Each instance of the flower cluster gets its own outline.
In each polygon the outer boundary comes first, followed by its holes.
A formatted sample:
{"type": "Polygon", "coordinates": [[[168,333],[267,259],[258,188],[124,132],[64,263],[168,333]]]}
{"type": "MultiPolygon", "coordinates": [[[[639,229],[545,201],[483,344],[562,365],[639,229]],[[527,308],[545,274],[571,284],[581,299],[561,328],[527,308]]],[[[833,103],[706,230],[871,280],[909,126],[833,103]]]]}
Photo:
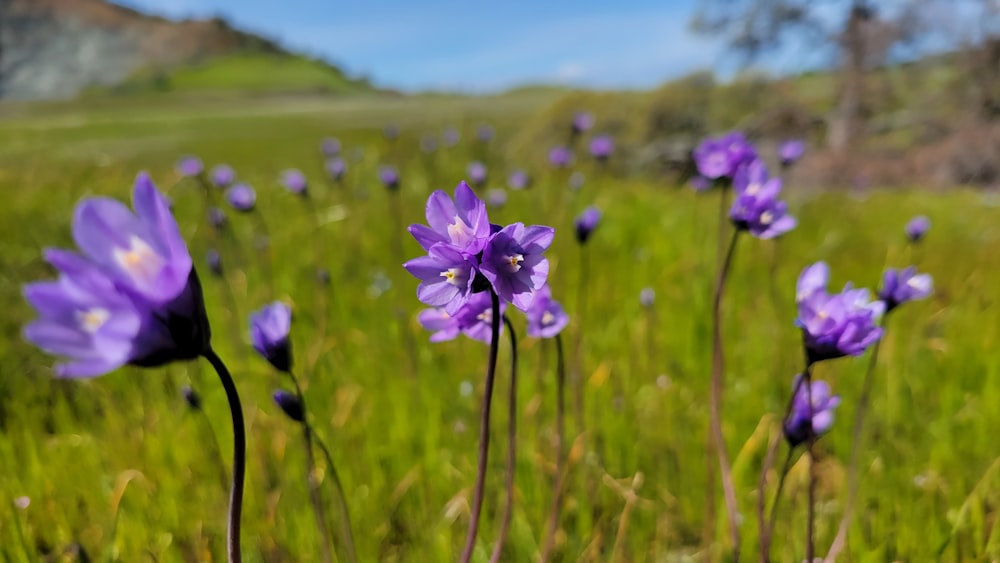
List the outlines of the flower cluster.
{"type": "Polygon", "coordinates": [[[76,207],[72,229],[75,242],[82,252],[52,249],[46,251],[45,258],[59,273],[58,281],[33,283],[23,288],[26,298],[40,316],[25,328],[25,338],[47,352],[67,359],[56,367],[56,374],[63,377],[90,377],[102,375],[126,364],[151,367],[177,360],[193,359],[209,350],[210,330],[204,308],[200,284],[190,255],[166,200],[146,174],[142,173],[136,178],[133,200],[134,213],[119,201],[103,197],[87,198],[76,207]]]}
{"type": "Polygon", "coordinates": [[[878,325],[886,307],[882,301],[871,301],[868,289],[854,289],[849,283],[841,293],[830,294],[827,290],[829,278],[829,268],[825,263],[819,262],[805,269],[798,279],[796,297],[798,308],[798,316],[796,323],[802,330],[807,357],[810,364],[824,360],[860,355],[881,338],[884,330],[878,325]]]}
{"type": "Polygon", "coordinates": [[[698,170],[702,177],[712,180],[725,179],[734,179],[738,170],[744,165],[749,163],[757,158],[757,152],[741,132],[732,132],[715,138],[709,138],[703,141],[694,151],[694,159],[698,170]]]}
{"type": "MultiPolygon", "coordinates": [[[[461,333],[472,339],[489,344],[491,339],[492,329],[492,298],[487,292],[472,294],[452,315],[443,308],[426,309],[418,314],[418,322],[426,329],[433,332],[430,338],[430,342],[441,342],[454,339],[461,333]]],[[[506,303],[501,303],[501,315],[503,315],[506,307],[506,303]]]]}
{"type": "Polygon", "coordinates": [[[729,213],[730,220],[737,229],[746,231],[757,238],[768,239],[776,237],[793,229],[797,223],[795,219],[787,214],[787,206],[785,202],[778,199],[782,186],[781,178],[771,177],[762,161],[755,159],[740,167],[735,174],[734,185],[736,196],[729,213]]]}
{"type": "Polygon", "coordinates": [[[426,210],[427,225],[415,224],[410,226],[409,231],[428,254],[409,261],[403,267],[421,281],[417,291],[418,300],[428,305],[442,308],[452,316],[476,293],[492,290],[504,301],[524,310],[530,306],[536,292],[546,283],[549,265],[544,253],[554,238],[554,229],[543,226],[526,226],[521,223],[515,223],[502,228],[489,222],[485,203],[477,197],[464,181],[456,187],[454,200],[442,191],[435,191],[428,199],[426,210]]]}

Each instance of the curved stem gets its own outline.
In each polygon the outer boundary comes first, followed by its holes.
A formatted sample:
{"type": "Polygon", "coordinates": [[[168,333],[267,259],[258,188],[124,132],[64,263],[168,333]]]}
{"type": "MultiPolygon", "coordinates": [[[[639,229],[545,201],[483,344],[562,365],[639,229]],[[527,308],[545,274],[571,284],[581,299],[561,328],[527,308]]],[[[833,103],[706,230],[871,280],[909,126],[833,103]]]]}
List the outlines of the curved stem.
{"type": "Polygon", "coordinates": [[[348,553],[348,560],[352,563],[356,563],[358,561],[347,500],[341,480],[334,464],[332,456],[327,447],[320,437],[316,434],[315,441],[324,456],[340,501],[339,506],[341,514],[341,520],[342,540],[348,553]]]}
{"type": "MultiPolygon", "coordinates": [[[[832,563],[844,548],[846,544],[849,523],[852,517],[860,483],[859,471],[860,457],[864,438],[863,429],[869,404],[874,375],[881,343],[881,339],[874,344],[858,402],[852,433],[852,447],[849,460],[848,471],[848,497],[843,516],[839,525],[837,534],[824,561],[832,563]]],[[[886,316],[882,317],[882,328],[886,323],[886,316]]]]}
{"type": "Polygon", "coordinates": [[[724,381],[724,355],[721,328],[721,308],[723,293],[740,231],[734,230],[724,259],[720,267],[715,286],[712,315],[713,332],[712,337],[712,367],[710,405],[710,428],[719,466],[730,529],[730,536],[734,555],[738,560],[740,549],[740,535],[738,527],[738,511],[736,495],[722,430],[721,419],[721,409],[724,381]]]}
{"type": "Polygon", "coordinates": [[[291,370],[288,374],[294,385],[297,397],[303,412],[303,420],[301,424],[303,432],[303,439],[306,452],[307,470],[307,484],[320,536],[323,561],[329,563],[333,561],[330,538],[320,489],[316,479],[316,465],[313,450],[313,431],[308,419],[307,410],[303,392],[297,378],[291,370]]]}
{"type": "Polygon", "coordinates": [[[471,559],[478,531],[483,499],[488,458],[490,411],[498,352],[498,346],[501,318],[499,296],[490,288],[492,307],[490,348],[486,375],[483,404],[481,416],[480,439],[478,457],[477,474],[469,524],[465,544],[460,559],[461,563],[468,563],[471,559]]]}
{"type": "Polygon", "coordinates": [[[238,392],[232,377],[224,363],[214,351],[210,348],[202,354],[211,364],[217,373],[224,388],[228,401],[232,419],[234,439],[233,468],[230,495],[227,533],[228,555],[228,563],[242,563],[240,537],[241,539],[241,521],[245,476],[246,454],[246,434],[242,407],[238,392]]]}
{"type": "Polygon", "coordinates": [[[806,550],[806,561],[813,563],[815,550],[815,491],[817,481],[815,447],[817,437],[813,427],[814,410],[811,380],[811,370],[807,367],[805,374],[808,408],[809,433],[808,448],[809,470],[808,503],[808,519],[806,550]]]}
{"type": "Polygon", "coordinates": [[[517,365],[517,340],[514,328],[509,318],[504,314],[503,321],[508,331],[511,347],[511,373],[509,397],[508,428],[508,453],[505,479],[506,493],[506,501],[499,534],[489,562],[495,563],[500,560],[503,545],[507,536],[513,515],[515,471],[516,467],[516,421],[517,411],[516,407],[517,365]]]}
{"type": "Polygon", "coordinates": [[[557,354],[557,395],[556,428],[557,437],[556,442],[556,462],[553,489],[553,500],[547,526],[548,530],[541,556],[542,563],[546,563],[554,546],[555,538],[559,525],[564,477],[564,462],[565,434],[564,421],[565,399],[565,362],[561,334],[557,334],[555,338],[557,354]]]}

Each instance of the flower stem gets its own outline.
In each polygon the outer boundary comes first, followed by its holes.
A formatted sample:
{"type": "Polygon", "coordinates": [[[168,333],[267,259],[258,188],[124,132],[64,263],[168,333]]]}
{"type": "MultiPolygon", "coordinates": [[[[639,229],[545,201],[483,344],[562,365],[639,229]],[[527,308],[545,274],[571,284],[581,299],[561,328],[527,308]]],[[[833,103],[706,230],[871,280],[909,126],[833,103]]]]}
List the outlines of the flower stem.
{"type": "Polygon", "coordinates": [[[589,262],[589,254],[585,244],[580,244],[579,278],[577,288],[577,304],[576,315],[577,319],[574,351],[575,365],[572,375],[572,382],[574,394],[574,403],[577,433],[582,435],[585,431],[584,411],[583,374],[583,331],[587,301],[589,262]]]}
{"type": "MultiPolygon", "coordinates": [[[[852,517],[860,483],[859,473],[860,455],[864,439],[863,428],[869,404],[875,369],[882,340],[880,339],[874,344],[858,402],[852,433],[852,446],[848,468],[848,497],[843,515],[839,525],[837,534],[824,561],[832,563],[843,549],[846,544],[849,523],[852,517]]],[[[887,316],[882,317],[882,327],[885,328],[887,316]]]]}
{"type": "Polygon", "coordinates": [[[541,554],[541,563],[547,563],[554,545],[559,523],[562,500],[562,491],[564,480],[564,462],[565,434],[564,421],[565,399],[565,366],[563,346],[561,337],[558,333],[555,337],[557,356],[557,399],[556,422],[556,461],[553,488],[553,500],[547,526],[548,530],[541,554]]]}
{"type": "Polygon", "coordinates": [[[501,559],[502,548],[509,531],[513,513],[515,472],[516,466],[516,427],[517,405],[516,401],[517,395],[516,391],[517,381],[517,340],[514,328],[509,318],[504,314],[503,321],[508,331],[511,347],[511,373],[509,397],[508,430],[508,453],[505,479],[506,493],[506,502],[502,518],[500,532],[490,559],[490,563],[496,563],[501,559]]]}
{"type": "Polygon", "coordinates": [[[712,338],[712,368],[710,402],[710,427],[713,445],[715,446],[729,524],[733,552],[737,561],[740,553],[740,535],[738,527],[738,510],[735,489],[725,445],[721,422],[721,409],[724,381],[724,353],[722,341],[721,308],[723,293],[740,231],[735,229],[719,271],[715,286],[712,314],[713,333],[712,338]]]}
{"type": "Polygon", "coordinates": [[[501,318],[499,297],[491,287],[490,291],[492,304],[490,348],[485,385],[481,419],[477,474],[469,524],[465,544],[460,559],[461,563],[468,563],[471,559],[478,531],[483,499],[488,460],[490,410],[497,362],[500,326],[501,318]]]}
{"type": "MultiPolygon", "coordinates": [[[[779,475],[779,479],[778,484],[767,525],[761,532],[761,559],[762,563],[770,563],[770,544],[774,529],[776,518],[778,504],[781,496],[791,464],[794,449],[790,447],[779,475]]],[[[761,514],[763,514],[763,507],[761,507],[761,514]]],[[[760,497],[763,498],[763,490],[760,497]]]]}
{"type": "Polygon", "coordinates": [[[348,555],[348,562],[355,563],[358,561],[352,528],[349,509],[345,492],[341,480],[334,464],[332,456],[327,447],[320,437],[316,434],[315,441],[324,456],[340,501],[339,506],[341,514],[341,531],[342,539],[348,555]]]}
{"type": "Polygon", "coordinates": [[[320,489],[316,479],[316,466],[313,451],[313,430],[308,420],[306,404],[302,390],[297,378],[291,370],[288,374],[294,385],[297,397],[303,412],[303,419],[301,423],[307,464],[307,484],[321,540],[321,545],[323,560],[327,563],[331,563],[333,559],[331,548],[331,543],[320,489]]]}
{"type": "Polygon", "coordinates": [[[233,379],[226,366],[213,349],[209,348],[202,353],[216,371],[224,388],[228,401],[232,419],[234,439],[233,468],[229,507],[227,537],[229,563],[242,563],[240,538],[241,534],[241,521],[245,475],[246,453],[246,434],[243,416],[243,411],[238,392],[233,379]]]}
{"type": "Polygon", "coordinates": [[[255,233],[255,237],[252,243],[263,256],[263,274],[265,278],[265,282],[269,290],[268,299],[272,299],[276,292],[272,256],[272,242],[270,233],[265,218],[259,209],[251,211],[260,233],[255,233]]]}

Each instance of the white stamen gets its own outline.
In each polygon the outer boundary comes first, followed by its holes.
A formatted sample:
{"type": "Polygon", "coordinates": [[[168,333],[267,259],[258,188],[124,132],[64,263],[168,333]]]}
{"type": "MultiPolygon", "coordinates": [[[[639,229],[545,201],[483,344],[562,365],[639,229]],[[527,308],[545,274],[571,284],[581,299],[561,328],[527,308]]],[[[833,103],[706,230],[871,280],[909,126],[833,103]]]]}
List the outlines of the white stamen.
{"type": "Polygon", "coordinates": [[[147,281],[153,280],[161,271],[166,261],[147,243],[135,234],[129,238],[129,249],[115,248],[112,253],[115,260],[130,276],[147,281]]]}
{"type": "Polygon", "coordinates": [[[460,268],[451,268],[441,272],[439,276],[446,278],[446,282],[455,286],[462,287],[467,280],[460,268]]]}
{"type": "Polygon", "coordinates": [[[508,264],[508,270],[510,273],[514,273],[518,272],[521,268],[521,264],[524,260],[523,255],[519,254],[514,254],[512,255],[505,256],[505,260],[508,264]]]}
{"type": "Polygon", "coordinates": [[[105,309],[96,307],[86,310],[77,311],[76,316],[80,329],[89,334],[97,332],[107,321],[110,317],[110,312],[105,309]]]}

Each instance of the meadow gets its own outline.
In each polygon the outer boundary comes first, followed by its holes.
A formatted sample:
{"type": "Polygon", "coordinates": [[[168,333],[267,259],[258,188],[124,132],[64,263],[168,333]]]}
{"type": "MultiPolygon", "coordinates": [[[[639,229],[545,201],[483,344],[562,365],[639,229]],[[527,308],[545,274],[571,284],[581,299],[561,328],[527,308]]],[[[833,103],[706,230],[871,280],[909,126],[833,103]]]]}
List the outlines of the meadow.
{"type": "MultiPolygon", "coordinates": [[[[82,196],[100,194],[128,199],[136,172],[146,169],[169,197],[202,279],[215,348],[232,369],[245,407],[249,446],[243,545],[247,561],[317,561],[319,549],[297,429],[270,400],[274,390],[289,384],[249,347],[248,313],[276,299],[293,307],[292,348],[316,429],[329,446],[347,495],[360,561],[446,561],[458,559],[468,519],[487,346],[465,338],[433,345],[417,322],[416,281],[400,265],[422,253],[405,226],[423,221],[426,197],[433,189],[452,191],[473,159],[489,166],[488,188],[502,188],[516,163],[504,145],[555,100],[553,93],[531,92],[502,98],[310,99],[149,99],[104,103],[7,106],[0,131],[0,293],[5,304],[0,355],[0,554],[8,561],[225,561],[226,484],[232,438],[225,395],[204,361],[151,369],[125,368],[94,380],[59,380],[52,377],[53,360],[24,341],[20,330],[34,315],[21,295],[23,283],[53,277],[40,255],[47,246],[71,246],[71,209],[82,196]],[[259,220],[229,210],[229,235],[216,234],[205,219],[205,196],[197,184],[179,177],[173,166],[188,153],[211,165],[228,162],[257,191],[259,220]],[[341,185],[326,180],[319,144],[328,135],[342,140],[349,168],[341,185]],[[461,129],[461,143],[425,155],[418,140],[449,125],[461,129]],[[278,185],[279,173],[297,167],[310,179],[310,198],[303,201],[278,185]],[[377,181],[380,164],[398,166],[402,188],[393,195],[377,181]],[[224,277],[209,275],[204,255],[213,247],[223,256],[224,277]],[[180,389],[191,385],[203,398],[202,411],[188,408],[180,389]],[[475,140],[480,122],[497,128],[489,145],[475,140]],[[381,128],[391,121],[401,128],[397,140],[385,140],[381,128]],[[265,232],[271,245],[265,256],[253,244],[265,232]],[[329,286],[317,282],[317,266],[329,270],[329,286]]],[[[795,283],[802,268],[821,259],[830,264],[835,288],[849,281],[874,289],[885,267],[914,265],[935,277],[935,294],[894,313],[881,348],[861,465],[861,489],[844,561],[988,561],[1000,558],[1000,409],[996,248],[1000,242],[999,199],[972,189],[836,192],[796,190],[793,170],[784,191],[799,227],[776,241],[744,240],[737,249],[722,312],[727,361],[723,421],[742,518],[743,560],[756,560],[758,482],[767,446],[781,438],[780,423],[794,375],[802,369],[801,336],[796,326],[795,283]],[[902,226],[918,213],[929,216],[933,226],[920,246],[907,245],[902,226]]],[[[532,188],[507,192],[506,204],[489,212],[494,222],[550,225],[556,228],[548,283],[573,320],[564,335],[585,386],[584,431],[569,409],[569,475],[553,561],[728,561],[721,491],[715,486],[715,519],[706,522],[708,410],[712,287],[718,260],[718,193],[697,193],[679,182],[615,176],[579,153],[574,167],[587,175],[582,189],[568,188],[569,171],[534,166],[532,188]],[[604,218],[584,250],[573,239],[573,218],[589,204],[601,208],[604,218]],[[652,308],[639,304],[644,287],[656,291],[652,308]]],[[[553,343],[525,337],[523,314],[509,309],[520,342],[516,506],[503,560],[537,560],[551,498],[554,460],[555,365],[553,343]]],[[[867,362],[867,357],[824,363],[814,373],[843,397],[833,429],[818,442],[817,546],[824,555],[843,512],[852,420],[867,362]]],[[[503,501],[508,345],[501,342],[486,501],[475,559],[484,562],[492,549],[503,501]]],[[[804,558],[807,463],[795,453],[774,533],[774,561],[800,561],[804,558]]]]}

